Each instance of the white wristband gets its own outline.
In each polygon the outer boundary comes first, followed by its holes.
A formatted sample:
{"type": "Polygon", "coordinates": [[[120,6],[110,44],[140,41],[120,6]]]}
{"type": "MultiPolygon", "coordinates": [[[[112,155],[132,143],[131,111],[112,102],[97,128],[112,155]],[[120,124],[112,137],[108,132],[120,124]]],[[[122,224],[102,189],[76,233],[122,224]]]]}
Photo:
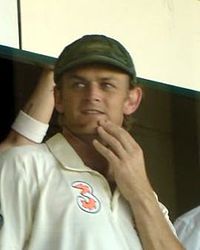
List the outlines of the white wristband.
{"type": "Polygon", "coordinates": [[[46,124],[35,119],[27,114],[21,110],[20,111],[14,122],[11,127],[14,130],[28,139],[37,143],[41,143],[45,136],[49,126],[49,124],[46,124]]]}

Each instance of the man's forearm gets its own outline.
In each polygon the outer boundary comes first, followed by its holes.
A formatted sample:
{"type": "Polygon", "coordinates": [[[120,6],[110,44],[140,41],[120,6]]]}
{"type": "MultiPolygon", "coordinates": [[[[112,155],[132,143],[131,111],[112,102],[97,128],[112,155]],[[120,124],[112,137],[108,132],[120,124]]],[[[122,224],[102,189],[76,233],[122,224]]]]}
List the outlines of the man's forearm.
{"type": "Polygon", "coordinates": [[[131,203],[131,207],[134,215],[134,219],[139,236],[143,246],[143,250],[167,250],[171,249],[176,250],[183,250],[183,247],[170,227],[170,226],[163,214],[160,207],[155,195],[153,194],[140,194],[140,197],[134,197],[134,199],[131,203]]]}

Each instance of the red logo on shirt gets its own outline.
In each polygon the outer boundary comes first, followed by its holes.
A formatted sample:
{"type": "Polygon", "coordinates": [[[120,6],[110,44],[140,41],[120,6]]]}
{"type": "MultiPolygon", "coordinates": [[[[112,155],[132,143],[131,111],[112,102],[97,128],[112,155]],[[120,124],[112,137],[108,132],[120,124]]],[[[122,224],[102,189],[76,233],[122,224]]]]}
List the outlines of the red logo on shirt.
{"type": "Polygon", "coordinates": [[[72,187],[78,189],[79,189],[80,193],[81,194],[77,196],[77,202],[79,207],[84,211],[91,213],[95,213],[99,211],[100,207],[100,201],[94,196],[92,187],[88,184],[84,182],[80,181],[75,181],[77,182],[72,183],[72,187]]]}

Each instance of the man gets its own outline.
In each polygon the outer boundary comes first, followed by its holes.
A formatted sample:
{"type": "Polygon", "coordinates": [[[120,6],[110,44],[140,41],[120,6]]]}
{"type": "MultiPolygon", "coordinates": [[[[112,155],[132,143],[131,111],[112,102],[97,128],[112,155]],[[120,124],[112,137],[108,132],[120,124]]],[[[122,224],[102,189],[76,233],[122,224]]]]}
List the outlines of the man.
{"type": "Polygon", "coordinates": [[[198,206],[196,207],[177,218],[174,224],[178,237],[183,244],[187,250],[199,250],[200,248],[200,206],[198,206]]]}
{"type": "Polygon", "coordinates": [[[117,40],[101,35],[89,35],[81,38],[66,47],[59,57],[55,66],[54,79],[56,84],[55,93],[55,106],[60,115],[59,119],[62,129],[62,134],[57,134],[51,138],[44,144],[16,148],[6,152],[0,158],[1,174],[1,203],[2,225],[0,233],[1,249],[27,249],[38,250],[47,249],[62,250],[67,249],[80,250],[106,250],[110,249],[121,250],[135,249],[156,250],[183,249],[174,232],[172,225],[169,220],[166,208],[159,203],[146,175],[144,159],[142,149],[123,127],[124,118],[135,112],[139,106],[142,96],[141,88],[136,85],[136,75],[132,60],[128,52],[117,40]]]}

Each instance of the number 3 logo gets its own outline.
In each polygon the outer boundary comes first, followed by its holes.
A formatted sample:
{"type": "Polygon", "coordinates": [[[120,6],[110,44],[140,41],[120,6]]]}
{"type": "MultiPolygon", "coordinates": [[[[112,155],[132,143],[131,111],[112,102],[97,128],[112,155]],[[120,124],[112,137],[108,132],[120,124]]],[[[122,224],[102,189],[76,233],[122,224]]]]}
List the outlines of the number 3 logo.
{"type": "Polygon", "coordinates": [[[100,209],[100,202],[97,198],[93,193],[93,190],[91,186],[85,182],[79,181],[75,181],[77,182],[72,183],[72,187],[80,190],[80,195],[77,196],[77,203],[80,209],[89,213],[97,213],[100,209]]]}

